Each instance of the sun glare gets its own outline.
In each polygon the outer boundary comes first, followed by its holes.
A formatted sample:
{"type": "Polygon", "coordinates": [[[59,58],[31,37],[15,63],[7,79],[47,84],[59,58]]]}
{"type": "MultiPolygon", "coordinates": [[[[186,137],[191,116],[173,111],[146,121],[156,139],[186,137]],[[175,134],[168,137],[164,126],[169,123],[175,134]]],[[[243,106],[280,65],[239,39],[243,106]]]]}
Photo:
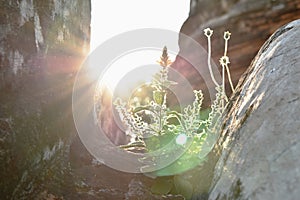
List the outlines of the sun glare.
{"type": "MultiPolygon", "coordinates": [[[[145,1],[147,0],[115,1],[106,1],[92,0],[92,11],[91,34],[91,53],[100,45],[107,40],[119,34],[129,31],[142,28],[157,28],[170,30],[178,32],[188,16],[189,10],[189,1],[159,0],[145,1]]],[[[141,69],[146,66],[153,65],[157,65],[156,60],[158,60],[161,53],[161,49],[157,50],[144,50],[131,52],[119,57],[117,60],[112,61],[105,72],[102,81],[113,91],[120,82],[129,89],[131,89],[135,83],[148,81],[152,77],[153,73],[143,73],[141,69]],[[120,80],[126,76],[126,73],[130,78],[127,82],[123,82],[120,80]],[[129,75],[135,73],[135,76],[129,75]]],[[[170,59],[174,60],[176,52],[170,54],[170,59]]],[[[173,42],[177,44],[177,40],[173,42]]]]}
{"type": "MultiPolygon", "coordinates": [[[[111,65],[107,66],[107,69],[103,75],[102,80],[111,91],[112,91],[118,86],[119,89],[125,93],[129,92],[135,89],[136,86],[146,82],[151,82],[153,75],[159,71],[160,67],[155,60],[158,60],[161,50],[141,50],[143,51],[132,52],[121,57],[112,62],[111,65]]],[[[170,55],[171,59],[175,59],[175,55],[170,55]]]]}

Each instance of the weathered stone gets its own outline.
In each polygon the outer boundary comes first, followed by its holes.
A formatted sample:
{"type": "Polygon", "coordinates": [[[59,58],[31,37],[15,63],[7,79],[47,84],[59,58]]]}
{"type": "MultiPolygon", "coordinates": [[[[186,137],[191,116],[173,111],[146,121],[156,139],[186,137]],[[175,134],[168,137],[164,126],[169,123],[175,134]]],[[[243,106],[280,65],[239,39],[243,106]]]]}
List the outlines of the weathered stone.
{"type": "Polygon", "coordinates": [[[40,194],[45,192],[60,197],[68,197],[72,199],[75,189],[74,178],[69,167],[69,152],[71,141],[76,132],[72,118],[71,105],[71,97],[73,84],[76,72],[88,51],[89,45],[90,19],[90,1],[38,0],[0,0],[0,143],[0,157],[1,161],[0,170],[0,193],[1,199],[36,199],[40,194]]]}
{"type": "Polygon", "coordinates": [[[221,156],[215,168],[215,175],[209,198],[210,199],[291,199],[298,199],[300,195],[299,185],[300,183],[300,136],[299,132],[300,128],[300,86],[300,20],[296,20],[286,25],[277,30],[265,43],[260,50],[249,68],[245,73],[237,86],[237,90],[232,99],[233,102],[226,117],[226,126],[222,133],[218,143],[221,152],[221,156]]]}
{"type": "MultiPolygon", "coordinates": [[[[207,47],[207,40],[202,31],[209,26],[215,31],[212,37],[212,57],[216,64],[219,65],[218,60],[223,54],[224,47],[223,32],[229,30],[232,34],[229,44],[228,55],[230,58],[230,68],[234,84],[236,84],[242,74],[247,68],[261,46],[272,33],[281,26],[293,20],[300,18],[300,0],[220,0],[191,0],[191,6],[190,15],[181,28],[181,32],[191,37],[200,43],[203,47],[207,47]]],[[[204,85],[204,82],[199,75],[196,75],[195,71],[184,59],[178,58],[172,66],[186,76],[195,88],[206,90],[206,86],[210,87],[214,85],[204,85]]],[[[192,57],[199,57],[198,53],[194,56],[193,52],[183,52],[188,49],[189,44],[181,37],[179,40],[179,45],[183,54],[187,54],[192,57]]],[[[204,74],[207,67],[205,59],[199,67],[203,70],[203,77],[210,74],[204,74]]]]}

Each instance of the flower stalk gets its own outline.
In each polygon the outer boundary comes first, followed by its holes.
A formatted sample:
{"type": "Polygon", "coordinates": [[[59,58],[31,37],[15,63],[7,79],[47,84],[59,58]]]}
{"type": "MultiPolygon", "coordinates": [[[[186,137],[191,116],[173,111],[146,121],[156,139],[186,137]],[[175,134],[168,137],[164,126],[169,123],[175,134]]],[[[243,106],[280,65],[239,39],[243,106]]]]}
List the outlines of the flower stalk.
{"type": "Polygon", "coordinates": [[[211,78],[214,83],[217,88],[219,85],[215,79],[215,77],[214,77],[211,65],[211,37],[213,34],[213,30],[209,29],[211,28],[206,28],[204,31],[204,33],[208,40],[208,57],[207,61],[209,70],[211,77],[211,78]]]}

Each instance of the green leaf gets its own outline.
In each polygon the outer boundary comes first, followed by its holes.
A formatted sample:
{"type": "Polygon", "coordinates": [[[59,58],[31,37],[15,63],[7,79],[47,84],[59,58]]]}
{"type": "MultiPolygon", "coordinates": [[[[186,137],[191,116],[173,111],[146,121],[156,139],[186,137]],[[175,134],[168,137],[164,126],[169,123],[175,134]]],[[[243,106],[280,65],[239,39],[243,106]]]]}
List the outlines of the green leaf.
{"type": "Polygon", "coordinates": [[[165,94],[165,92],[157,91],[153,91],[153,98],[155,102],[156,103],[160,105],[164,104],[163,103],[164,98],[165,94]]]}
{"type": "Polygon", "coordinates": [[[165,178],[163,179],[164,178],[159,178],[159,180],[158,178],[154,184],[153,184],[151,188],[151,192],[155,194],[161,194],[159,195],[168,194],[171,190],[173,185],[172,180],[166,180],[165,178]]]}
{"type": "Polygon", "coordinates": [[[151,106],[140,106],[135,108],[134,107],[133,113],[137,113],[138,112],[147,110],[152,111],[151,108],[151,106]]]}
{"type": "Polygon", "coordinates": [[[191,198],[193,194],[193,186],[190,182],[186,180],[182,177],[178,175],[174,177],[174,183],[176,190],[178,193],[179,194],[183,195],[186,199],[191,199],[191,198]]]}

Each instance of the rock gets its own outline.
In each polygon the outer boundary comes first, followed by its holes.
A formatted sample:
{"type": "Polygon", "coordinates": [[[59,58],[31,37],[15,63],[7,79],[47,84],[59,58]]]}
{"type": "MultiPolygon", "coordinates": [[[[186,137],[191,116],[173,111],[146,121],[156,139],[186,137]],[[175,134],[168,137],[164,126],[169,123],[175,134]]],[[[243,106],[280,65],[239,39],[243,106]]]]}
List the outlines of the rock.
{"type": "MultiPolygon", "coordinates": [[[[212,58],[219,67],[218,59],[223,55],[224,44],[223,37],[223,31],[229,30],[232,34],[229,43],[229,48],[228,55],[230,58],[230,68],[234,84],[236,84],[242,74],[247,68],[261,46],[272,33],[281,26],[293,20],[300,18],[300,0],[225,0],[191,0],[191,6],[190,15],[181,28],[181,33],[188,35],[197,41],[206,49],[207,43],[206,38],[203,33],[203,30],[208,27],[212,28],[214,32],[212,39],[212,58]]],[[[210,84],[205,86],[203,81],[199,75],[198,77],[192,67],[184,60],[178,57],[173,67],[186,76],[191,82],[195,88],[206,90],[206,86],[211,88],[210,84]]],[[[182,36],[179,40],[180,49],[183,54],[187,54],[192,57],[199,57],[200,55],[193,55],[193,52],[185,52],[189,45],[182,36]]],[[[207,62],[205,60],[199,67],[205,71],[207,62]]]]}
{"type": "Polygon", "coordinates": [[[145,187],[145,185],[141,182],[133,179],[130,183],[128,192],[125,194],[126,200],[134,199],[145,200],[151,199],[152,200],[181,200],[185,199],[183,196],[179,195],[170,195],[172,194],[166,195],[156,195],[151,193],[149,189],[149,187],[145,187]]]}
{"type": "Polygon", "coordinates": [[[1,196],[5,198],[9,196],[9,192],[7,192],[10,188],[14,186],[14,184],[18,177],[14,174],[15,171],[17,167],[14,148],[13,149],[15,142],[15,134],[13,130],[12,129],[11,123],[11,119],[1,119],[0,117],[0,170],[0,176],[2,180],[6,180],[5,182],[1,181],[0,183],[0,187],[2,191],[3,191],[1,196]]]}
{"type": "Polygon", "coordinates": [[[35,199],[44,192],[58,197],[71,198],[75,193],[75,187],[69,164],[69,155],[70,145],[76,132],[73,121],[71,109],[71,97],[73,84],[76,72],[89,49],[90,17],[91,8],[90,1],[38,0],[0,0],[0,153],[1,164],[0,169],[0,193],[1,199],[35,199]]]}
{"type": "Polygon", "coordinates": [[[218,142],[220,149],[221,155],[215,169],[213,182],[209,197],[210,200],[221,199],[298,199],[300,195],[299,185],[300,183],[300,137],[299,133],[300,125],[300,67],[300,20],[296,20],[286,25],[277,30],[265,43],[261,48],[251,65],[247,70],[239,82],[236,92],[232,98],[232,104],[226,117],[226,124],[224,129],[218,142]]]}

